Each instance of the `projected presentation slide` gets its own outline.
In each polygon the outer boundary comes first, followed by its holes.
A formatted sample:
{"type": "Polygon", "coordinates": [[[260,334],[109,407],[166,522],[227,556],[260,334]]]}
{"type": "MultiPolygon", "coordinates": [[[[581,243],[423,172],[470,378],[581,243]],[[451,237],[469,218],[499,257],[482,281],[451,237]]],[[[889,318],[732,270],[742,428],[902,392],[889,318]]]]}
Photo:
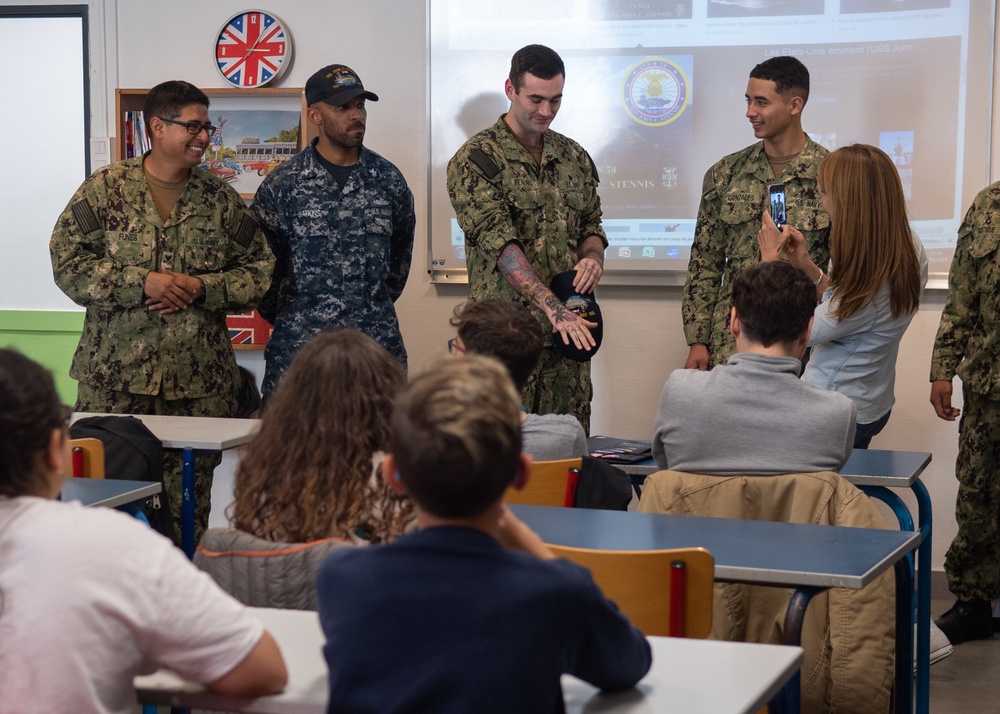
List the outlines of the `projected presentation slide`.
{"type": "MultiPolygon", "coordinates": [[[[552,129],[573,138],[589,151],[599,169],[609,271],[686,271],[705,171],[716,161],[755,142],[746,112],[745,92],[750,69],[771,56],[798,57],[811,71],[811,92],[802,116],[805,132],[830,150],[856,142],[878,145],[896,161],[909,204],[912,224],[931,255],[933,272],[946,272],[963,211],[986,180],[985,156],[988,77],[984,87],[969,87],[968,68],[970,22],[968,4],[938,0],[757,0],[662,1],[558,0],[548,2],[431,0],[431,34],[432,272],[444,273],[464,265],[464,239],[446,195],[445,171],[448,160],[468,137],[495,122],[508,106],[503,90],[512,52],[528,43],[546,44],[560,53],[566,64],[564,99],[552,129]],[[982,104],[981,134],[968,132],[971,98],[982,104]],[[965,155],[974,156],[977,185],[965,186],[965,155]]],[[[761,189],[761,211],[767,206],[766,190],[761,189]]]]}

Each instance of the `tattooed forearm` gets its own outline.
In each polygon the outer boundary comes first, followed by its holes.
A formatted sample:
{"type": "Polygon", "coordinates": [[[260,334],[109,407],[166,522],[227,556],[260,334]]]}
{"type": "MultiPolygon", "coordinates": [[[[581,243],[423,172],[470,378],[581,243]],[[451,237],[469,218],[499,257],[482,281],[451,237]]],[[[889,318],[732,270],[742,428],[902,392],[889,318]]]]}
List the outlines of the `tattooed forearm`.
{"type": "Polygon", "coordinates": [[[497,261],[497,268],[506,281],[526,299],[549,314],[564,306],[538,278],[521,249],[515,243],[509,243],[502,251],[497,261]]]}

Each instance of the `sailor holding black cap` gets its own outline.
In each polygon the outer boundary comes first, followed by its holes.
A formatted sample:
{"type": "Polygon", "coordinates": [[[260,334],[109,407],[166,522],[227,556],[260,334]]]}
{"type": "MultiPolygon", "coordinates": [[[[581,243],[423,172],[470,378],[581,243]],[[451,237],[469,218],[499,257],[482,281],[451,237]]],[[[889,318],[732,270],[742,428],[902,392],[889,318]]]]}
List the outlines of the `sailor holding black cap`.
{"type": "Polygon", "coordinates": [[[591,157],[579,144],[549,128],[561,103],[566,69],[557,52],[540,45],[530,45],[515,52],[505,90],[511,109],[493,125],[469,139],[448,163],[448,191],[460,225],[465,234],[471,301],[493,298],[522,302],[533,309],[546,331],[555,333],[553,346],[546,348],[521,397],[529,412],[574,414],[589,433],[592,391],[589,360],[598,345],[593,331],[599,328],[584,300],[576,302],[591,316],[576,313],[565,300],[571,294],[590,295],[601,279],[607,239],[601,226],[601,205],[597,194],[598,174],[591,157]],[[570,278],[571,291],[561,294],[549,286],[560,273],[575,271],[570,278]]]}

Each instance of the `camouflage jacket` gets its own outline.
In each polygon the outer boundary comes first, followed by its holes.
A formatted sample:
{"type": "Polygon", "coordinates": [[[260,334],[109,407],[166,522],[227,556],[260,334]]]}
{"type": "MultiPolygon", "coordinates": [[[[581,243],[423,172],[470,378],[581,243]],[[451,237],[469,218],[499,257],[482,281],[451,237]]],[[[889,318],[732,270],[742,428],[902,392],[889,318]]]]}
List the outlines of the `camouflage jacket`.
{"type": "Polygon", "coordinates": [[[949,294],[941,318],[932,354],[930,380],[951,380],[956,374],[962,379],[963,388],[992,399],[1000,399],[1000,181],[980,191],[969,209],[959,230],[956,248],[949,274],[949,294]]]}
{"type": "Polygon", "coordinates": [[[252,208],[277,258],[271,287],[259,310],[275,327],[265,351],[267,370],[266,388],[274,385],[301,346],[314,334],[331,326],[351,326],[373,338],[405,364],[406,356],[394,303],[401,295],[409,274],[415,227],[413,196],[398,168],[380,156],[364,147],[343,189],[318,159],[314,143],[272,171],[257,192],[252,208]]]}
{"type": "Polygon", "coordinates": [[[825,267],[829,261],[829,219],[822,207],[816,180],[819,165],[829,152],[809,138],[801,154],[775,179],[761,141],[722,159],[710,168],[704,178],[701,200],[682,303],[685,337],[688,344],[705,343],[709,348],[712,365],[725,363],[736,347],[729,331],[732,279],[745,268],[760,263],[760,254],[757,238],[762,215],[768,206],[767,185],[773,183],[785,183],[788,224],[800,230],[806,238],[810,254],[816,264],[825,267]]]}
{"type": "Polygon", "coordinates": [[[449,162],[447,174],[448,191],[461,228],[465,234],[471,300],[495,298],[521,302],[534,310],[547,332],[551,329],[548,319],[518,294],[497,269],[496,264],[502,249],[512,241],[519,245],[542,283],[548,286],[555,275],[570,269],[578,262],[577,252],[578,244],[591,235],[601,236],[606,247],[607,241],[601,225],[601,206],[597,192],[598,176],[591,158],[579,144],[551,129],[545,133],[540,167],[526,149],[519,144],[501,116],[497,123],[469,139],[449,162]]]}
{"type": "Polygon", "coordinates": [[[199,168],[192,169],[187,185],[167,221],[161,221],[143,173],[142,158],[134,158],[98,169],[81,185],[57,221],[49,244],[55,282],[73,301],[87,308],[82,335],[69,375],[97,389],[150,395],[161,394],[167,399],[196,398],[233,391],[239,383],[239,375],[225,320],[226,314],[252,308],[266,291],[273,260],[263,235],[238,194],[224,182],[199,168]],[[185,310],[163,316],[144,307],[144,284],[148,272],[165,268],[201,278],[205,296],[185,310]]]}

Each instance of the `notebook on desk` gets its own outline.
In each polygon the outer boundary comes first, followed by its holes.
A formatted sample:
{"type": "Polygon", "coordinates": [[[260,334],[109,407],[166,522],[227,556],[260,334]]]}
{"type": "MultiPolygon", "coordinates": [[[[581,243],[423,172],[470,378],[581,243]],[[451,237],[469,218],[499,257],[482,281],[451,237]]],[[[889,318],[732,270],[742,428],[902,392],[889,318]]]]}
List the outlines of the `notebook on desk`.
{"type": "Polygon", "coordinates": [[[610,463],[629,464],[640,462],[651,458],[651,441],[629,440],[604,436],[593,436],[588,438],[588,449],[592,457],[601,459],[610,463]]]}

